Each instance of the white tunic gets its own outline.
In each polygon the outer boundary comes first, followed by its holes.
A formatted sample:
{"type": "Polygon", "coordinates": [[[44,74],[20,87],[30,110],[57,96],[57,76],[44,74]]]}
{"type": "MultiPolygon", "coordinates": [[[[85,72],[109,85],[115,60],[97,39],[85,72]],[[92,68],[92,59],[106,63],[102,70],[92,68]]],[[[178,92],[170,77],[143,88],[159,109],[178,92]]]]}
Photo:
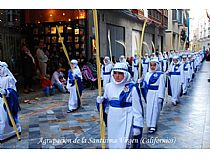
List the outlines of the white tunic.
{"type": "MultiPolygon", "coordinates": [[[[147,96],[146,95],[147,100],[146,111],[146,121],[147,127],[156,127],[157,121],[158,121],[161,109],[161,105],[158,105],[158,98],[160,98],[164,99],[165,93],[165,76],[166,75],[162,74],[160,76],[154,84],[151,84],[151,86],[158,86],[158,90],[154,90],[148,89],[147,96]]],[[[148,86],[149,82],[149,81],[154,72],[148,72],[145,77],[144,80],[148,86]]]]}
{"type": "Polygon", "coordinates": [[[145,76],[147,72],[148,72],[150,59],[148,58],[147,58],[143,61],[142,62],[143,74],[142,72],[143,76],[145,76]]]}
{"type": "Polygon", "coordinates": [[[136,60],[135,58],[132,62],[132,72],[134,73],[134,77],[133,78],[134,82],[137,82],[138,78],[138,71],[139,63],[138,59],[139,61],[138,57],[136,60]]]}
{"type": "Polygon", "coordinates": [[[190,80],[191,82],[193,78],[192,77],[194,73],[194,70],[193,61],[191,61],[189,62],[190,66],[190,80]]]}
{"type": "MultiPolygon", "coordinates": [[[[70,93],[68,105],[69,110],[73,110],[77,109],[79,105],[78,104],[78,100],[79,98],[77,96],[77,92],[75,84],[74,86],[71,86],[70,82],[69,84],[69,77],[67,83],[67,88],[70,93]]],[[[79,78],[80,77],[82,81],[82,74],[79,68],[78,67],[74,69],[73,70],[73,74],[71,75],[76,76],[77,74],[79,78]]]]}
{"type": "MultiPolygon", "coordinates": [[[[170,78],[171,91],[172,95],[172,102],[177,102],[179,98],[181,91],[181,84],[184,83],[184,78],[183,65],[182,66],[181,64],[176,72],[181,74],[179,75],[171,75],[170,78]]],[[[177,66],[173,64],[173,61],[171,65],[170,64],[169,72],[173,72],[172,73],[174,72],[174,67],[177,66]]]]}
{"type": "MultiPolygon", "coordinates": [[[[127,102],[132,102],[132,106],[126,107],[115,107],[109,106],[108,115],[107,125],[108,131],[108,139],[111,140],[115,140],[115,143],[109,143],[109,148],[126,148],[127,143],[126,139],[130,138],[132,129],[132,125],[138,126],[143,128],[144,124],[143,115],[143,110],[140,103],[139,97],[137,91],[135,87],[133,87],[132,91],[126,101],[127,102]]],[[[117,85],[112,82],[108,83],[105,89],[104,96],[104,98],[110,100],[108,101],[115,100],[119,100],[120,93],[124,90],[124,84],[117,85]]]]}
{"type": "Polygon", "coordinates": [[[102,66],[101,71],[101,75],[103,82],[103,89],[105,89],[106,84],[108,84],[111,80],[111,73],[112,67],[113,67],[111,63],[110,63],[106,65],[104,65],[102,66]]]}
{"type": "Polygon", "coordinates": [[[168,62],[166,61],[169,59],[164,58],[163,61],[162,71],[165,72],[167,71],[167,66],[168,62]]]}
{"type": "MultiPolygon", "coordinates": [[[[4,102],[2,97],[0,97],[0,140],[4,140],[12,136],[16,135],[16,133],[13,128],[9,125],[9,121],[7,115],[7,113],[4,108],[4,102]]],[[[16,90],[16,87],[14,87],[14,82],[11,77],[7,76],[8,77],[1,77],[0,75],[0,88],[4,89],[11,88],[15,90],[16,90]]],[[[16,125],[19,132],[21,132],[21,127],[19,123],[17,121],[16,125]]],[[[8,93],[6,97],[10,96],[9,95],[8,93]]],[[[8,90],[7,92],[9,92],[8,90]]]]}
{"type": "Polygon", "coordinates": [[[187,88],[189,84],[188,82],[188,78],[190,81],[191,76],[190,78],[190,64],[187,62],[186,66],[183,62],[184,75],[183,73],[184,77],[183,88],[183,93],[186,93],[187,92],[187,88]]]}

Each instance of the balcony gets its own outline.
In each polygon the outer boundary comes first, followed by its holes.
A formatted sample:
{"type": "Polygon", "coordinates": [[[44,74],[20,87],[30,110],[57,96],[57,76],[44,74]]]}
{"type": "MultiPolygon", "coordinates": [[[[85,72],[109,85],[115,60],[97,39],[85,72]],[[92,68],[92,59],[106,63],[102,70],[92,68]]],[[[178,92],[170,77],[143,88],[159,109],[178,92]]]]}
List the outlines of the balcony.
{"type": "Polygon", "coordinates": [[[162,17],[161,12],[155,9],[149,9],[148,12],[148,18],[149,18],[156,24],[161,25],[162,23],[161,24],[162,20],[162,17]]]}
{"type": "Polygon", "coordinates": [[[131,9],[131,11],[132,13],[137,15],[144,16],[144,10],[140,9],[131,9]]]}

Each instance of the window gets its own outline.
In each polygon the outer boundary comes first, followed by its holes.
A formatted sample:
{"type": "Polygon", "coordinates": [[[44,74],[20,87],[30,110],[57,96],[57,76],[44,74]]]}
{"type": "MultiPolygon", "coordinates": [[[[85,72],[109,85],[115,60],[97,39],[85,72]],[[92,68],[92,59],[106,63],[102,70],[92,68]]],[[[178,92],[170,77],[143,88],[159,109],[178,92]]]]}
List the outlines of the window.
{"type": "Polygon", "coordinates": [[[151,11],[152,10],[148,9],[148,15],[151,15],[151,11]]]}
{"type": "MultiPolygon", "coordinates": [[[[111,37],[110,35],[111,40],[110,38],[112,49],[112,55],[116,57],[114,58],[118,59],[121,56],[119,55],[125,54],[125,50],[123,46],[120,44],[116,42],[116,40],[119,41],[125,42],[125,28],[120,26],[111,25],[107,24],[107,31],[110,30],[111,37]]],[[[107,43],[107,49],[109,54],[109,46],[107,43]]],[[[108,44],[108,40],[107,38],[107,42],[108,44]]]]}
{"type": "Polygon", "coordinates": [[[172,20],[177,20],[177,10],[176,9],[172,9],[172,20]]]}
{"type": "Polygon", "coordinates": [[[182,18],[182,10],[179,9],[177,13],[178,13],[178,23],[181,24],[182,24],[183,19],[182,18]]]}

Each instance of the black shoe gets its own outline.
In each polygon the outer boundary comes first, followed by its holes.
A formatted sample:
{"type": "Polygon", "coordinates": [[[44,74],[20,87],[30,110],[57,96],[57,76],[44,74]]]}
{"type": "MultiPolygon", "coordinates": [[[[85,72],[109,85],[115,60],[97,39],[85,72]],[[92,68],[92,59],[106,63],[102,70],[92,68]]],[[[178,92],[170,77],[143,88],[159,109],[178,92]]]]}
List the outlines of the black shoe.
{"type": "Polygon", "coordinates": [[[157,129],[155,128],[157,127],[150,127],[148,131],[149,134],[151,134],[155,133],[157,129]]]}

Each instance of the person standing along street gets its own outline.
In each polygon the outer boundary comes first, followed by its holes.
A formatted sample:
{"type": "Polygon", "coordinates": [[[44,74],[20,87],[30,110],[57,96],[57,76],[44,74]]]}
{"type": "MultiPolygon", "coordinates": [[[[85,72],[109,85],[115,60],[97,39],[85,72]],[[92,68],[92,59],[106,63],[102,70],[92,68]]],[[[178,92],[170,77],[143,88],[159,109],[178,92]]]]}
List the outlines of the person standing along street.
{"type": "Polygon", "coordinates": [[[51,80],[53,86],[61,92],[64,93],[66,92],[66,88],[65,90],[66,85],[60,81],[61,76],[63,79],[64,75],[62,71],[61,72],[62,68],[60,66],[56,66],[56,69],[53,74],[51,80]]]}
{"type": "Polygon", "coordinates": [[[44,42],[42,41],[40,41],[39,44],[39,46],[36,52],[36,55],[39,63],[39,67],[41,72],[40,71],[41,76],[45,76],[46,74],[47,68],[47,64],[48,58],[46,54],[45,54],[43,50],[44,46],[44,42]]]}
{"type": "Polygon", "coordinates": [[[25,44],[22,48],[22,65],[24,81],[24,93],[34,92],[34,89],[32,89],[32,84],[33,78],[35,74],[36,65],[35,62],[34,58],[30,52],[30,51],[25,44]]]}

